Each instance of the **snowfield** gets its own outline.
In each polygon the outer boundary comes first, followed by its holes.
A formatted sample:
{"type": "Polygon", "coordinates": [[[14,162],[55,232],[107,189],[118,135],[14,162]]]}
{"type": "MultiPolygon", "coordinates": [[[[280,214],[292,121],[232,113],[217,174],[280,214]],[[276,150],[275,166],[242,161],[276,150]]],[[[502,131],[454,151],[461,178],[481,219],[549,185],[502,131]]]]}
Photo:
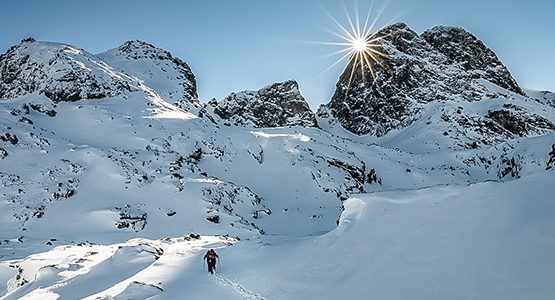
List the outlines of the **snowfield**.
{"type": "Polygon", "coordinates": [[[555,293],[555,184],[555,112],[551,93],[528,91],[528,96],[507,90],[481,78],[479,88],[487,91],[472,101],[451,98],[418,104],[418,114],[404,126],[389,129],[381,136],[357,135],[348,131],[323,107],[317,115],[308,110],[295,81],[274,84],[255,92],[238,92],[224,102],[200,103],[196,97],[196,83],[189,67],[170,53],[136,40],[98,55],[64,44],[26,40],[0,57],[0,259],[0,299],[551,299],[555,293]],[[208,274],[202,258],[209,248],[215,248],[221,258],[215,275],[208,274]],[[252,98],[252,106],[238,107],[252,98]],[[256,124],[290,124],[276,127],[256,124]],[[246,115],[226,115],[234,110],[246,115]]]}
{"type": "Polygon", "coordinates": [[[4,295],[4,299],[17,299],[23,296],[45,299],[130,299],[217,299],[331,299],[344,298],[407,299],[407,295],[414,299],[549,299],[553,293],[552,280],[555,275],[555,262],[552,251],[555,244],[553,236],[555,205],[552,196],[555,191],[553,176],[533,176],[510,183],[489,182],[457,187],[445,186],[408,191],[397,191],[362,194],[347,200],[338,227],[328,233],[300,238],[261,236],[251,240],[238,242],[231,238],[206,236],[195,239],[181,237],[158,240],[135,239],[112,245],[80,245],[62,246],[18,260],[3,261],[0,265],[0,275],[12,291],[4,295]],[[208,248],[215,248],[222,258],[217,275],[208,275],[202,265],[202,257],[208,248]],[[18,275],[30,281],[19,288],[14,288],[21,280],[14,280],[18,275]]]}

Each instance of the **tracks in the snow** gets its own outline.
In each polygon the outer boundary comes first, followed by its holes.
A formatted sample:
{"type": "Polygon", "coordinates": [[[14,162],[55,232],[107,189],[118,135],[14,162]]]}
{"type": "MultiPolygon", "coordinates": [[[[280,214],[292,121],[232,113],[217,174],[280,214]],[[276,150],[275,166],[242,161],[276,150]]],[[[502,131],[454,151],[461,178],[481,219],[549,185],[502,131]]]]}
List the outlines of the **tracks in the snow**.
{"type": "Polygon", "coordinates": [[[261,295],[250,290],[249,290],[240,284],[233,281],[225,278],[217,274],[213,274],[215,275],[211,275],[215,278],[216,283],[222,286],[229,287],[233,288],[237,293],[245,297],[245,299],[258,300],[266,300],[266,298],[261,295]]]}

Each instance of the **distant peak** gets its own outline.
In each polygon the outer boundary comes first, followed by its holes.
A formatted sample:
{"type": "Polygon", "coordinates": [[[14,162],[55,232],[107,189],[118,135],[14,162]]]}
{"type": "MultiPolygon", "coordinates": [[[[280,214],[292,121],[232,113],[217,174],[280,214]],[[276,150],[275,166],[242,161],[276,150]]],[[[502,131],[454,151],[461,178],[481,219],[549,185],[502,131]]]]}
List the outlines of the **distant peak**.
{"type": "Polygon", "coordinates": [[[297,91],[299,87],[297,81],[293,80],[287,80],[285,81],[276,83],[263,87],[260,91],[268,90],[269,89],[282,88],[287,90],[291,90],[296,89],[297,91]]]}
{"type": "Polygon", "coordinates": [[[135,40],[131,40],[127,41],[122,44],[122,48],[124,46],[129,46],[140,47],[145,46],[149,47],[156,48],[155,46],[151,44],[141,40],[137,40],[137,39],[135,40]]]}
{"type": "Polygon", "coordinates": [[[385,28],[389,28],[406,29],[410,29],[410,28],[406,23],[402,22],[398,22],[384,27],[385,28]]]}
{"type": "Polygon", "coordinates": [[[456,26],[437,25],[427,30],[422,34],[423,36],[438,35],[453,35],[451,36],[460,35],[464,35],[471,36],[476,39],[477,39],[474,35],[462,27],[456,26]]]}
{"type": "Polygon", "coordinates": [[[463,27],[458,26],[446,25],[437,25],[427,30],[428,31],[447,31],[456,30],[460,30],[467,31],[462,28],[463,27]]]}
{"type": "Polygon", "coordinates": [[[134,51],[141,49],[146,50],[144,49],[153,50],[158,50],[163,51],[163,50],[149,43],[139,40],[130,40],[125,42],[117,49],[125,53],[135,52],[134,51]]]}
{"type": "Polygon", "coordinates": [[[377,34],[381,33],[398,32],[408,31],[413,32],[413,31],[407,24],[402,22],[398,22],[390,25],[385,26],[379,30],[378,30],[377,34]]]}
{"type": "Polygon", "coordinates": [[[31,43],[37,41],[32,37],[28,37],[23,39],[22,38],[21,43],[31,43]]]}

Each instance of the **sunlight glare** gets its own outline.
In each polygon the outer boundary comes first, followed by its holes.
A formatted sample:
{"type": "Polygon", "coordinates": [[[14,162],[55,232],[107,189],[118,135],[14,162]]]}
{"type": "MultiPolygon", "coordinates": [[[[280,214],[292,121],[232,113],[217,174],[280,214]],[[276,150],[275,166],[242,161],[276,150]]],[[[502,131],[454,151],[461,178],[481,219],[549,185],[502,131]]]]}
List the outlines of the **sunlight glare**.
{"type": "Polygon", "coordinates": [[[367,47],[366,41],[362,38],[357,38],[359,39],[354,40],[352,44],[352,48],[356,51],[364,51],[367,47]]]}

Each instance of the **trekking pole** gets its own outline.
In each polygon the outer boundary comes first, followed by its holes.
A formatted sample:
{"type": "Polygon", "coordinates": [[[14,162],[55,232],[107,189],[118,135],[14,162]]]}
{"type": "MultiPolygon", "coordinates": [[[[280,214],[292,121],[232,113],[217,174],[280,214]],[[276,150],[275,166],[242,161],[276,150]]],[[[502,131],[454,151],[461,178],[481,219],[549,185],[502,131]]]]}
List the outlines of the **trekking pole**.
{"type": "Polygon", "coordinates": [[[218,261],[218,269],[220,273],[221,271],[221,262],[220,264],[221,259],[218,259],[217,263],[218,261]]]}

